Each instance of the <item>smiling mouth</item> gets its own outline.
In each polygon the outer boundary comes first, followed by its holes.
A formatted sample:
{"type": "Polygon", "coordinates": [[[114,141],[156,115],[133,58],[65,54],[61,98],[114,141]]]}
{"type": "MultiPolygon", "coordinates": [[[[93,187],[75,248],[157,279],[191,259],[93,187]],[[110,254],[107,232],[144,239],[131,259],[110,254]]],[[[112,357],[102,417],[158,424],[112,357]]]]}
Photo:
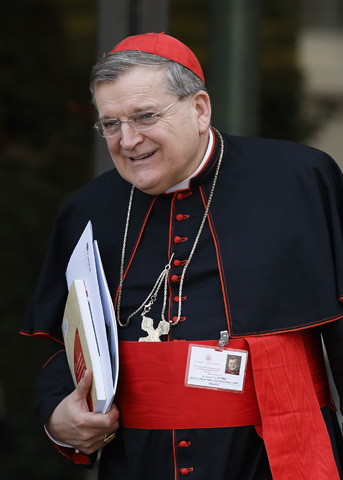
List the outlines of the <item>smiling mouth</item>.
{"type": "Polygon", "coordinates": [[[131,157],[129,158],[133,161],[142,160],[150,157],[156,152],[154,151],[137,157],[131,157]]]}

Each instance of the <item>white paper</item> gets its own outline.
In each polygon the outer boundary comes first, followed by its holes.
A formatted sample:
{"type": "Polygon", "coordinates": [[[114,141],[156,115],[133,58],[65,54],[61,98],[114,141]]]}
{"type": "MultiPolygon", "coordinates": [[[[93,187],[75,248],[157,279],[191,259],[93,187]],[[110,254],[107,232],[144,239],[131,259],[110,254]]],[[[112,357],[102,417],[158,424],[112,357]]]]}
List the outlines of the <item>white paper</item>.
{"type": "Polygon", "coordinates": [[[98,281],[98,277],[93,246],[93,235],[91,222],[88,223],[77,244],[71,256],[67,268],[66,275],[68,290],[74,279],[84,279],[89,297],[89,301],[95,327],[100,353],[107,400],[103,411],[107,411],[113,399],[114,393],[112,370],[106,331],[104,315],[98,281]]]}
{"type": "Polygon", "coordinates": [[[104,315],[107,333],[107,338],[109,347],[112,371],[114,393],[116,390],[118,380],[119,368],[119,358],[118,335],[117,326],[113,304],[109,290],[103,267],[97,242],[98,241],[94,240],[94,248],[95,260],[97,268],[98,280],[104,315]]]}

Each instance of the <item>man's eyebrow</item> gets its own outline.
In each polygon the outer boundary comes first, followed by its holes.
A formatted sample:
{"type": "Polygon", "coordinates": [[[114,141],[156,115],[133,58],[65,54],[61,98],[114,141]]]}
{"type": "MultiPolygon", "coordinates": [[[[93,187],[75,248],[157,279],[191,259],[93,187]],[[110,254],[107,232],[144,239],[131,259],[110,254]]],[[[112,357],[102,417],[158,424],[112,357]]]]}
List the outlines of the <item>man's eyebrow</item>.
{"type": "MultiPolygon", "coordinates": [[[[130,116],[138,113],[150,111],[155,112],[159,110],[159,108],[157,105],[153,105],[150,103],[148,104],[143,104],[143,106],[135,107],[132,111],[128,116],[130,116]]],[[[110,115],[104,115],[98,118],[100,120],[105,120],[112,119],[119,120],[119,117],[114,116],[110,115]]]]}
{"type": "Polygon", "coordinates": [[[148,104],[143,104],[143,106],[137,107],[134,108],[133,113],[138,113],[148,111],[157,111],[158,109],[157,105],[153,105],[150,103],[148,104]]]}
{"type": "Polygon", "coordinates": [[[98,120],[109,120],[107,119],[119,120],[118,118],[110,115],[104,115],[100,117],[98,117],[98,120]]]}

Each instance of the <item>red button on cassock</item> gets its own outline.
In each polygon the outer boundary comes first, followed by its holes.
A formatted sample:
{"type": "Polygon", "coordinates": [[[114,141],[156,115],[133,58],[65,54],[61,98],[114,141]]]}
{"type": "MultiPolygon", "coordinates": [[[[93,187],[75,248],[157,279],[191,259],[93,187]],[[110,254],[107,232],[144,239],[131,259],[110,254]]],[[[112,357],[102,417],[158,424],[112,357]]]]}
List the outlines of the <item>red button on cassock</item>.
{"type": "Polygon", "coordinates": [[[191,442],[188,442],[184,440],[182,442],[181,440],[178,444],[179,447],[182,448],[186,448],[190,446],[191,442]]]}
{"type": "Polygon", "coordinates": [[[175,267],[177,267],[181,265],[181,260],[177,259],[173,261],[173,263],[175,267]]]}
{"type": "Polygon", "coordinates": [[[188,237],[184,237],[176,236],[174,238],[174,242],[178,244],[184,242],[188,240],[188,237]]]}
{"type": "Polygon", "coordinates": [[[171,281],[175,283],[179,282],[180,281],[180,277],[177,275],[172,275],[171,277],[171,281]]]}
{"type": "MultiPolygon", "coordinates": [[[[178,297],[180,296],[174,296],[174,302],[178,303],[180,298],[178,297]]],[[[186,296],[182,296],[181,299],[182,302],[186,300],[187,298],[186,296]]]]}
{"type": "Polygon", "coordinates": [[[179,221],[183,221],[184,219],[184,215],[180,214],[177,214],[176,216],[176,220],[179,221]]]}
{"type": "Polygon", "coordinates": [[[195,469],[191,468],[182,468],[178,471],[180,471],[181,475],[185,476],[187,475],[195,469]]]}
{"type": "Polygon", "coordinates": [[[182,199],[191,195],[192,195],[192,191],[188,191],[186,192],[178,193],[176,197],[178,201],[179,200],[183,200],[182,199]]]}

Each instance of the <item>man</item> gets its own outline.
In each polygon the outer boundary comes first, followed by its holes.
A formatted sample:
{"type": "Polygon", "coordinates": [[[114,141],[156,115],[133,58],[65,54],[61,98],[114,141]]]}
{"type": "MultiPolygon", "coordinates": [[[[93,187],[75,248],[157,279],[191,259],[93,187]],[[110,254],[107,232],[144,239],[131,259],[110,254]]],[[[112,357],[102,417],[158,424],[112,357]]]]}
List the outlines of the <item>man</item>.
{"type": "Polygon", "coordinates": [[[234,375],[239,375],[239,366],[238,357],[230,355],[228,355],[226,373],[234,375]]]}
{"type": "Polygon", "coordinates": [[[52,338],[52,356],[42,370],[38,383],[35,408],[54,447],[75,463],[92,464],[95,453],[102,448],[99,479],[174,479],[184,477],[205,480],[339,478],[341,437],[330,403],[320,340],[322,330],[339,395],[343,385],[342,338],[343,260],[341,215],[342,179],[338,167],[324,152],[288,142],[227,136],[210,126],[211,107],[200,64],[189,48],[165,34],[146,34],[127,38],[94,66],[90,85],[99,117],[96,127],[105,138],[115,169],[91,182],[67,200],[57,219],[43,270],[21,333],[52,338]],[[92,221],[117,313],[120,344],[120,379],[114,404],[106,415],[89,413],[86,400],[92,379],[89,371],[74,390],[66,360],[60,328],[67,292],[64,274],[67,262],[88,220],[92,221]],[[242,357],[239,376],[225,376],[225,362],[228,354],[242,357]]]}

